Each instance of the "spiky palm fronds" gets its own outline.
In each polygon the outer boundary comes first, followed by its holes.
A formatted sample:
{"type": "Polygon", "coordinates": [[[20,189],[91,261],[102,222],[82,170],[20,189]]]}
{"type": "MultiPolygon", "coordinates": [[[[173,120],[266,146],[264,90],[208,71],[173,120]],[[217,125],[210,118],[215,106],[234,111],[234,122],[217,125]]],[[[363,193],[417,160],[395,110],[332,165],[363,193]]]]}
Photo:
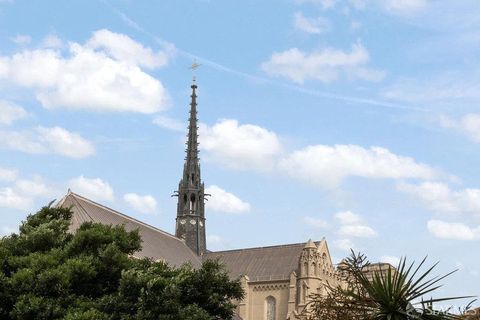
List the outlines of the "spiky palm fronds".
{"type": "Polygon", "coordinates": [[[431,276],[432,272],[439,263],[425,269],[426,257],[417,266],[415,263],[407,264],[406,258],[402,258],[396,268],[390,265],[386,267],[369,263],[365,255],[359,253],[355,254],[352,250],[351,255],[340,263],[338,269],[344,281],[344,286],[331,287],[327,284],[325,289],[326,295],[317,294],[313,295],[308,311],[311,315],[307,319],[316,320],[443,320],[463,319],[459,316],[452,314],[449,310],[443,311],[433,310],[433,303],[443,302],[469,297],[454,297],[422,300],[441,287],[440,282],[456,271],[440,276],[431,276]]]}
{"type": "Polygon", "coordinates": [[[431,273],[438,264],[438,262],[423,272],[420,270],[424,267],[426,260],[426,256],[416,267],[414,262],[407,265],[406,258],[402,258],[396,268],[390,266],[385,270],[375,270],[369,275],[364,268],[351,268],[352,275],[365,292],[359,294],[357,290],[349,290],[348,294],[352,299],[357,301],[370,311],[369,319],[376,320],[394,320],[417,319],[428,319],[432,320],[443,319],[459,319],[458,316],[452,314],[447,311],[443,312],[435,311],[431,307],[434,303],[466,298],[468,297],[454,297],[431,299],[424,301],[423,298],[441,287],[439,282],[454,273],[456,270],[441,276],[430,277],[431,273]]]}

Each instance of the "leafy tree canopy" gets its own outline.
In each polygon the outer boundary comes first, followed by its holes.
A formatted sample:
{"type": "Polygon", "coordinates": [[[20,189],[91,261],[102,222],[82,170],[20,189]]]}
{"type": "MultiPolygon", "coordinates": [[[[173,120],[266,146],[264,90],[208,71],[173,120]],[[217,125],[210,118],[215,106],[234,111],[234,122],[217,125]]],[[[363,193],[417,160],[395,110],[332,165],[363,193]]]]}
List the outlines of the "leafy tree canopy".
{"type": "Polygon", "coordinates": [[[223,266],[217,261],[206,261],[198,270],[187,264],[177,269],[162,262],[156,262],[149,259],[136,259],[131,256],[141,248],[141,237],[137,231],[127,232],[123,226],[108,226],[96,223],[85,223],[73,233],[68,231],[72,213],[70,209],[46,206],[35,214],[27,217],[20,227],[19,233],[4,237],[0,241],[0,319],[39,320],[46,319],[85,320],[138,320],[163,319],[182,320],[231,319],[235,306],[233,301],[244,297],[239,281],[231,281],[223,266]]]}

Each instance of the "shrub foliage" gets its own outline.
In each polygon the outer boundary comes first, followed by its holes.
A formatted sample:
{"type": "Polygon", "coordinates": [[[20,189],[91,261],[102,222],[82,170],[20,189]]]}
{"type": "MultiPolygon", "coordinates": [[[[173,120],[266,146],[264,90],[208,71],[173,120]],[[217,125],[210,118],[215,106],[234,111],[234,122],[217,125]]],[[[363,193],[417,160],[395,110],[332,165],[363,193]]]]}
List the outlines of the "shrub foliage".
{"type": "Polygon", "coordinates": [[[224,267],[217,261],[206,261],[198,270],[187,264],[177,268],[162,262],[133,258],[133,254],[141,248],[141,237],[137,231],[127,232],[123,226],[108,226],[96,223],[85,223],[73,233],[68,231],[72,213],[70,209],[47,206],[27,218],[20,227],[19,232],[0,239],[0,319],[39,320],[47,319],[86,320],[146,320],[161,319],[182,320],[231,319],[235,307],[233,300],[243,298],[243,292],[239,282],[230,280],[224,267]]]}

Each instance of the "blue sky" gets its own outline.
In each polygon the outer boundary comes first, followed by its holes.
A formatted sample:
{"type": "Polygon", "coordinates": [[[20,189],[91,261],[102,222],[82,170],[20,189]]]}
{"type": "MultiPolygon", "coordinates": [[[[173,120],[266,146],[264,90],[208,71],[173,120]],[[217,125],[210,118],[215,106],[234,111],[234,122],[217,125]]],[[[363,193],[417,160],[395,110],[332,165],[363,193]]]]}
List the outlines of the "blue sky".
{"type": "Polygon", "coordinates": [[[171,198],[182,172],[185,133],[192,73],[189,67],[194,60],[203,65],[197,70],[202,174],[212,197],[207,206],[208,247],[215,250],[298,242],[326,237],[336,261],[347,255],[350,246],[367,254],[371,260],[393,262],[402,256],[418,260],[428,254],[430,263],[440,260],[439,273],[459,268],[440,291],[440,295],[479,294],[480,275],[478,251],[480,236],[480,175],[477,164],[480,159],[480,62],[480,8],[476,1],[378,0],[174,1],[4,1],[0,1],[0,233],[13,232],[26,214],[72,190],[170,232],[174,232],[175,198],[171,198]]]}

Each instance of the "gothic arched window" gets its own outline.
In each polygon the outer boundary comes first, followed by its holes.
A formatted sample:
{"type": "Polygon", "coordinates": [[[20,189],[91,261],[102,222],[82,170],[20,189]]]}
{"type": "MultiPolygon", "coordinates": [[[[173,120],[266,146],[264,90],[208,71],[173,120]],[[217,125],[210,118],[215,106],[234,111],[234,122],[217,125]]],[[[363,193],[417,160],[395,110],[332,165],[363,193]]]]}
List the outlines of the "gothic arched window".
{"type": "Polygon", "coordinates": [[[265,305],[266,308],[265,317],[266,320],[276,320],[276,301],[274,297],[270,296],[266,298],[265,305]]]}
{"type": "Polygon", "coordinates": [[[183,198],[184,204],[184,208],[188,207],[187,206],[188,201],[187,196],[187,194],[184,194],[183,198]]]}
{"type": "Polygon", "coordinates": [[[302,286],[302,301],[303,303],[307,303],[308,295],[308,287],[306,283],[304,282],[302,286]]]}
{"type": "Polygon", "coordinates": [[[190,210],[191,212],[195,212],[196,210],[195,195],[193,194],[191,194],[190,201],[190,210]]]}

